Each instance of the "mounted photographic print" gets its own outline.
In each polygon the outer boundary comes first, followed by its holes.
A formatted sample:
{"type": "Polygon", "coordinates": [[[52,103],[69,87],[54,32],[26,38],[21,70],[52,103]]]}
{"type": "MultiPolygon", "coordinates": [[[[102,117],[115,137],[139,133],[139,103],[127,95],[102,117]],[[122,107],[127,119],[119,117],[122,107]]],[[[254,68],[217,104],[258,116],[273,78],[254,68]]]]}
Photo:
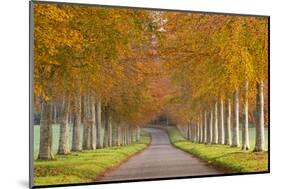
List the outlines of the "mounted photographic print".
{"type": "Polygon", "coordinates": [[[260,173],[269,173],[269,20],[269,16],[228,14],[129,7],[123,7],[69,3],[30,1],[30,188],[42,187],[157,180],[260,173]]]}

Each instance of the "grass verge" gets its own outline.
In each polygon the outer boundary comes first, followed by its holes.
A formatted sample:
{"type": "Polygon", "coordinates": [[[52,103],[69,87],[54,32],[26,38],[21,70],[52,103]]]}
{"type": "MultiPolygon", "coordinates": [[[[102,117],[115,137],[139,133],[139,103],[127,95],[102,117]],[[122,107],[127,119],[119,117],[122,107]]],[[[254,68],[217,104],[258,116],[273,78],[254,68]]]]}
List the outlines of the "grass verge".
{"type": "Polygon", "coordinates": [[[199,158],[208,162],[209,164],[214,165],[229,171],[230,172],[242,173],[249,172],[268,172],[268,151],[263,152],[243,151],[239,148],[232,147],[225,145],[212,145],[193,143],[185,139],[181,134],[176,127],[169,126],[167,127],[161,127],[168,133],[171,143],[176,147],[182,150],[190,153],[199,158]]]}
{"type": "Polygon", "coordinates": [[[86,151],[74,153],[67,155],[57,155],[55,160],[49,161],[34,161],[34,182],[35,186],[49,185],[56,184],[65,184],[82,183],[93,182],[98,176],[103,174],[107,171],[117,166],[130,157],[140,151],[146,148],[150,142],[150,137],[148,133],[142,132],[140,141],[141,142],[122,147],[114,147],[96,150],[86,151]]]}

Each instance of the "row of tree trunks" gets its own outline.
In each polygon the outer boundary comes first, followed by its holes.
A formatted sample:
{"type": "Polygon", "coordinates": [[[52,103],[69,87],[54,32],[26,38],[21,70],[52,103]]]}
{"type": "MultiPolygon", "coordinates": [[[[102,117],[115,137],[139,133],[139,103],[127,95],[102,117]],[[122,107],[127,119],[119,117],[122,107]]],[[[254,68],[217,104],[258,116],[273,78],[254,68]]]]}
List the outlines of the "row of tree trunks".
{"type": "MultiPolygon", "coordinates": [[[[102,139],[101,102],[90,95],[81,97],[80,90],[73,102],[74,104],[71,151],[92,150],[92,149],[116,146],[122,146],[133,143],[140,140],[141,129],[126,125],[120,125],[113,122],[111,116],[110,107],[106,105],[104,113],[104,134],[102,139]],[[81,128],[83,124],[83,134],[81,128]],[[81,133],[82,135],[82,145],[81,142],[81,133]]],[[[54,157],[52,150],[52,133],[53,113],[54,109],[51,100],[42,100],[42,106],[40,128],[40,147],[38,159],[47,160],[53,159],[54,157]]],[[[69,132],[71,121],[70,104],[70,100],[68,96],[64,96],[62,102],[61,109],[59,145],[57,154],[66,154],[70,153],[69,143],[68,145],[69,137],[69,132]]]]}
{"type": "MultiPolygon", "coordinates": [[[[231,100],[227,98],[225,106],[224,108],[224,102],[223,98],[220,98],[219,102],[215,102],[213,107],[211,107],[206,111],[199,113],[198,120],[194,123],[189,122],[186,127],[181,126],[180,130],[185,138],[194,142],[209,144],[222,144],[229,145],[233,147],[240,147],[239,132],[239,128],[240,124],[239,119],[239,96],[238,89],[236,89],[233,94],[233,108],[231,105],[231,100]]],[[[257,94],[256,97],[256,109],[255,116],[256,134],[256,138],[255,151],[265,151],[264,136],[264,107],[263,86],[263,82],[258,82],[256,85],[257,94]]],[[[249,138],[248,103],[248,82],[246,81],[243,87],[242,94],[242,119],[241,123],[242,127],[242,150],[249,150],[250,148],[249,138]]]]}

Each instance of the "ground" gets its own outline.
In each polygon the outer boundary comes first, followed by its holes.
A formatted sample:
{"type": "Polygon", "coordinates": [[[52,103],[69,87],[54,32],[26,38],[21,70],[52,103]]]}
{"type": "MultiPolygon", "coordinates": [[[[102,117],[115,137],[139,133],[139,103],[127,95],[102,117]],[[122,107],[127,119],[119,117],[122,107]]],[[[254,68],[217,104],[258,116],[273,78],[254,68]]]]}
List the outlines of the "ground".
{"type": "Polygon", "coordinates": [[[168,133],[171,141],[174,146],[187,152],[192,154],[197,157],[208,162],[210,164],[218,166],[218,167],[226,169],[232,172],[268,172],[268,152],[262,152],[256,153],[251,150],[249,151],[243,151],[239,148],[232,147],[225,145],[209,145],[193,143],[184,139],[178,130],[174,127],[163,127],[168,133]]]}
{"type": "Polygon", "coordinates": [[[193,143],[184,139],[176,127],[165,127],[147,128],[142,131],[141,142],[122,147],[114,147],[89,151],[85,151],[66,155],[57,155],[55,160],[51,161],[35,161],[34,166],[34,180],[36,186],[42,185],[98,182],[122,180],[132,180],[158,178],[163,178],[210,175],[230,173],[253,172],[268,172],[268,152],[256,153],[249,151],[243,151],[239,148],[235,148],[224,145],[209,145],[193,143]]]}
{"type": "Polygon", "coordinates": [[[147,147],[150,141],[150,136],[146,133],[142,132],[141,141],[138,143],[122,147],[114,147],[89,151],[85,151],[76,153],[72,153],[68,155],[57,155],[55,160],[51,161],[38,161],[38,160],[34,162],[34,182],[36,186],[43,185],[61,184],[82,183],[93,182],[98,176],[111,169],[117,166],[126,160],[131,156],[139,152],[147,147]]]}
{"type": "Polygon", "coordinates": [[[98,181],[100,181],[132,180],[143,179],[159,178],[182,177],[191,176],[223,174],[224,172],[215,168],[185,152],[174,147],[170,142],[169,138],[167,134],[164,130],[157,128],[148,128],[144,129],[151,134],[152,141],[150,146],[145,150],[140,153],[129,160],[116,169],[108,173],[102,178],[98,181]]]}

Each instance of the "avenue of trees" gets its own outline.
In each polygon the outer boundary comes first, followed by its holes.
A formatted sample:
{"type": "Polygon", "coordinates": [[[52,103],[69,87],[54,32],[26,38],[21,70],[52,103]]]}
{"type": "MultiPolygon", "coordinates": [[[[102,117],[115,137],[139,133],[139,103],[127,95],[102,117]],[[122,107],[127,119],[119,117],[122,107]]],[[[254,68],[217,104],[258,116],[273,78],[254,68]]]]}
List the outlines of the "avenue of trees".
{"type": "Polygon", "coordinates": [[[268,98],[267,94],[268,86],[268,22],[267,18],[261,17],[229,16],[221,15],[166,13],[167,21],[165,28],[167,33],[162,54],[165,61],[166,67],[170,72],[172,82],[174,86],[174,94],[171,98],[170,114],[177,122],[182,133],[190,140],[196,142],[210,144],[222,144],[240,147],[244,150],[254,149],[254,151],[265,151],[264,129],[268,121],[268,98]],[[249,141],[249,122],[256,126],[256,142],[255,146],[250,146],[249,141]],[[239,128],[241,124],[242,130],[242,144],[240,144],[239,135],[239,128]]]}
{"type": "Polygon", "coordinates": [[[35,39],[34,46],[34,98],[36,111],[40,113],[40,143],[38,159],[53,159],[54,155],[52,151],[52,123],[60,123],[60,133],[58,154],[67,154],[71,151],[78,151],[102,148],[112,146],[129,144],[140,139],[140,130],[149,120],[160,104],[155,100],[157,96],[150,85],[159,75],[156,67],[151,64],[153,53],[153,47],[151,41],[153,35],[155,35],[156,25],[149,11],[75,6],[42,4],[35,4],[34,12],[34,33],[35,39]],[[73,135],[69,136],[69,125],[73,126],[73,135]],[[68,144],[68,137],[72,137],[72,144],[68,144]],[[83,139],[81,144],[81,134],[83,139]]]}
{"type": "Polygon", "coordinates": [[[55,159],[52,149],[53,138],[52,133],[52,124],[60,124],[59,148],[56,154],[67,154],[72,151],[91,150],[113,146],[120,146],[130,144],[140,139],[140,129],[160,114],[164,112],[172,118],[187,138],[195,142],[210,144],[223,144],[241,147],[245,150],[250,150],[248,128],[250,123],[256,126],[256,140],[255,151],[265,151],[264,136],[264,128],[268,118],[267,101],[268,75],[268,23],[266,18],[182,13],[160,12],[132,9],[122,9],[65,5],[35,4],[34,11],[34,100],[35,110],[40,116],[40,142],[38,159],[45,160],[55,159]],[[241,124],[243,132],[243,143],[239,144],[239,128],[241,124]],[[72,136],[68,135],[70,126],[72,130],[72,136]],[[71,136],[72,144],[67,143],[71,136]]]}

